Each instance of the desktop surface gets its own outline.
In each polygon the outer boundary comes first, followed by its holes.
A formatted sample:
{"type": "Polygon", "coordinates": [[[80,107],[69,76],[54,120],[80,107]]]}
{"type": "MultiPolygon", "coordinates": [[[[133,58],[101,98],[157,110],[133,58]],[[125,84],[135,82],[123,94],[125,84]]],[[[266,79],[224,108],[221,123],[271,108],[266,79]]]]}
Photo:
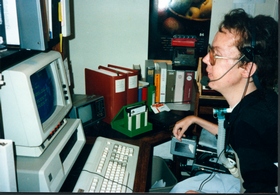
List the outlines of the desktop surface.
{"type": "MultiPolygon", "coordinates": [[[[95,141],[98,136],[109,138],[138,146],[139,146],[139,154],[133,190],[135,192],[148,192],[150,187],[151,179],[151,174],[153,151],[153,147],[157,145],[165,142],[171,140],[172,132],[171,130],[166,128],[153,130],[136,136],[131,138],[117,131],[112,129],[110,124],[100,121],[100,122],[88,127],[84,128],[85,133],[86,137],[86,144],[80,154],[72,169],[62,187],[59,192],[72,192],[86,161],[95,141]]],[[[184,116],[188,115],[188,112],[179,112],[184,116]]]]}

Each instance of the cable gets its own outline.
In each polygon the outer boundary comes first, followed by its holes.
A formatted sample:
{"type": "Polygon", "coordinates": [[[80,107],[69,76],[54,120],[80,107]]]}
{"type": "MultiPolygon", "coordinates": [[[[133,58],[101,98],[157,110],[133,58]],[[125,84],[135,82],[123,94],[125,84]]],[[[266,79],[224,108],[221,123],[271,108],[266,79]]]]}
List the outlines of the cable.
{"type": "Polygon", "coordinates": [[[244,55],[242,55],[238,60],[238,61],[231,66],[227,71],[218,78],[216,79],[210,80],[207,76],[203,76],[200,82],[202,85],[207,86],[210,82],[214,82],[219,80],[221,79],[231,70],[246,56],[244,55]]]}
{"type": "Polygon", "coordinates": [[[251,62],[252,65],[251,65],[248,76],[245,86],[241,99],[242,100],[243,99],[245,95],[249,85],[250,75],[253,67],[253,62],[251,62]]]}
{"type": "MultiPolygon", "coordinates": [[[[201,191],[202,193],[202,189],[206,183],[207,183],[213,179],[216,173],[214,174],[213,174],[215,170],[217,170],[216,166],[213,171],[206,179],[201,182],[203,183],[201,183],[198,191],[201,191]]],[[[243,93],[241,100],[242,99],[243,99],[247,90],[249,83],[249,81],[250,77],[248,77],[243,93]]],[[[221,156],[221,154],[225,152],[228,153],[229,148],[224,149],[226,148],[224,148],[219,155],[216,161],[217,164],[221,156]]],[[[228,135],[226,141],[228,144],[229,140],[229,136],[228,135]]],[[[252,68],[251,66],[249,73],[249,75],[250,75],[252,68]]],[[[239,110],[240,110],[239,106],[238,109],[239,110]]],[[[230,128],[229,128],[230,130],[232,129],[230,128]]]]}
{"type": "MultiPolygon", "coordinates": [[[[198,191],[202,192],[202,189],[206,183],[207,183],[213,179],[216,173],[215,171],[218,170],[217,167],[214,167],[214,169],[212,173],[205,179],[202,181],[199,187],[198,191]]],[[[226,149],[223,149],[223,150],[219,155],[216,161],[217,165],[219,160],[219,159],[221,155],[224,151],[226,149]]]]}
{"type": "Polygon", "coordinates": [[[242,55],[238,60],[238,61],[231,66],[223,75],[216,79],[210,80],[210,78],[208,82],[212,82],[217,81],[221,79],[231,70],[246,56],[244,55],[242,55]]]}
{"type": "Polygon", "coordinates": [[[107,180],[122,186],[132,191],[133,193],[133,189],[132,189],[128,186],[124,184],[118,182],[104,176],[95,172],[83,169],[82,171],[89,172],[87,173],[95,174],[103,178],[103,179],[107,179],[107,180]]]}
{"type": "Polygon", "coordinates": [[[202,189],[206,183],[207,183],[213,179],[216,173],[214,172],[213,172],[204,180],[203,180],[199,187],[198,191],[202,192],[202,189]]]}
{"type": "MultiPolygon", "coordinates": [[[[202,192],[202,190],[205,184],[212,180],[214,177],[216,173],[215,172],[217,169],[217,167],[214,167],[214,169],[212,173],[205,179],[202,181],[199,187],[198,191],[202,192]]],[[[248,76],[245,87],[243,93],[241,100],[242,99],[243,99],[247,90],[249,83],[249,81],[250,77],[248,76]]],[[[224,151],[226,154],[228,151],[226,147],[226,149],[224,148],[220,153],[218,156],[217,160],[216,161],[217,164],[220,158],[222,153],[223,155],[224,151]]],[[[252,65],[250,69],[249,74],[249,76],[252,70],[253,64],[252,65]]],[[[228,139],[225,141],[228,142],[228,139]]],[[[240,109],[239,107],[238,109],[240,109]]]]}

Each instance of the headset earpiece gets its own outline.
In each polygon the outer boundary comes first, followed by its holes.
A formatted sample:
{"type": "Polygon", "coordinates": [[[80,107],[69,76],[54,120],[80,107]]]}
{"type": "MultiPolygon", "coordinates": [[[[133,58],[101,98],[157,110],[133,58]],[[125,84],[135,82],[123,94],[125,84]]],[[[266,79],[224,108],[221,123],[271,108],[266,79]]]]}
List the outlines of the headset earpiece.
{"type": "Polygon", "coordinates": [[[241,50],[241,51],[249,61],[254,61],[254,59],[255,53],[254,48],[253,48],[249,46],[247,47],[243,47],[241,50]]]}
{"type": "Polygon", "coordinates": [[[256,41],[256,34],[255,36],[256,31],[255,28],[256,28],[254,24],[254,20],[252,18],[250,26],[249,25],[248,29],[251,34],[251,46],[247,46],[242,48],[241,51],[249,61],[254,62],[256,53],[255,49],[256,41]]]}

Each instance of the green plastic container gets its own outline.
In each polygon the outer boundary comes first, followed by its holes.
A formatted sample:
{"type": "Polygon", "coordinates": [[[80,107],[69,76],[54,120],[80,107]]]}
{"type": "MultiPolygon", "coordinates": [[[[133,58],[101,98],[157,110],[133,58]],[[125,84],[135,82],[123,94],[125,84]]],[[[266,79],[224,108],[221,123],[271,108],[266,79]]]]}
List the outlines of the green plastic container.
{"type": "Polygon", "coordinates": [[[153,128],[152,124],[148,122],[148,111],[147,106],[145,111],[135,115],[131,116],[129,115],[131,114],[127,111],[129,107],[138,106],[146,106],[144,100],[143,102],[139,102],[122,107],[122,108],[114,118],[111,123],[111,127],[115,130],[116,130],[130,137],[134,137],[135,136],[149,131],[153,129],[153,128]]]}

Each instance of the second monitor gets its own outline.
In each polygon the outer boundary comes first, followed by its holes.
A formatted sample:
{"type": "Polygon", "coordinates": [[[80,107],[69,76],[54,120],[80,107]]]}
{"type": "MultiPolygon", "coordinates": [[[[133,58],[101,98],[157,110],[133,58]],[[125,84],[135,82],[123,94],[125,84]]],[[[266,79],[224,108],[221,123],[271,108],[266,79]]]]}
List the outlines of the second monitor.
{"type": "Polygon", "coordinates": [[[105,118],[105,113],[104,98],[103,96],[95,95],[75,94],[72,97],[73,106],[70,112],[69,113],[69,118],[80,118],[84,127],[88,126],[97,122],[105,118]]]}

